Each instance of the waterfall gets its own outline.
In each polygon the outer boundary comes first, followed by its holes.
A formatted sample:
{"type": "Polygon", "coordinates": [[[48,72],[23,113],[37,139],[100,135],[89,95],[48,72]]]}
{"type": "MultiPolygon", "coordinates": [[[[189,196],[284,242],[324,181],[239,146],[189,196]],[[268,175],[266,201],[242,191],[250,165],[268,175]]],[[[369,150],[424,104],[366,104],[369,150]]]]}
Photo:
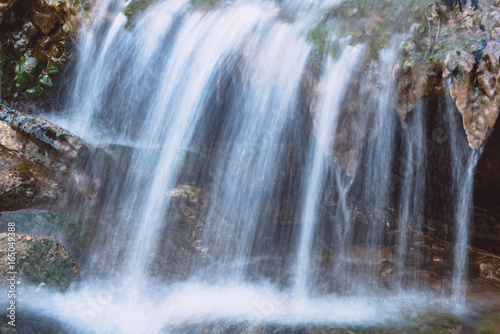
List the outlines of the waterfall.
{"type": "Polygon", "coordinates": [[[451,189],[445,189],[454,223],[452,289],[429,290],[418,276],[422,260],[419,251],[424,217],[429,213],[432,200],[426,197],[432,184],[429,173],[434,158],[428,144],[430,116],[425,102],[419,103],[403,121],[395,111],[398,91],[391,72],[399,60],[402,36],[394,36],[388,47],[371,55],[366,44],[351,46],[349,37],[332,36],[327,42],[340,46],[338,54],[320,55],[307,38],[308,32],[325,10],[335,9],[341,1],[230,1],[209,10],[197,10],[189,0],[158,0],[135,17],[130,28],[120,1],[110,0],[100,3],[90,26],[82,28],[79,44],[79,56],[72,75],[65,114],[52,120],[97,146],[96,152],[117,157],[118,165],[110,170],[107,162],[91,161],[92,174],[106,179],[106,190],[99,203],[74,203],[82,212],[98,216],[99,227],[86,268],[90,275],[66,293],[35,292],[30,308],[33,313],[59,320],[72,332],[171,333],[190,323],[222,321],[295,324],[310,323],[351,323],[367,325],[396,321],[416,310],[424,310],[440,301],[439,307],[465,304],[468,230],[474,168],[480,154],[465,147],[463,129],[456,126],[457,113],[452,105],[440,106],[447,123],[449,156],[439,158],[449,163],[442,172],[450,177],[451,189]],[[161,276],[170,269],[160,250],[179,241],[174,238],[178,225],[166,215],[173,204],[172,190],[179,186],[200,187],[211,199],[203,210],[206,217],[201,234],[184,247],[195,260],[187,259],[181,275],[161,276]],[[195,155],[197,169],[189,182],[183,173],[184,162],[195,155]],[[49,311],[43,306],[47,299],[54,307],[49,311]],[[395,217],[394,221],[384,218],[387,211],[395,217]],[[78,312],[69,311],[78,304],[78,312]]]}
{"type": "Polygon", "coordinates": [[[482,149],[472,151],[467,147],[459,144],[464,141],[462,137],[461,125],[457,127],[453,121],[453,115],[454,109],[451,104],[452,102],[448,100],[446,105],[447,109],[445,116],[448,126],[448,130],[450,134],[450,147],[452,159],[453,194],[455,192],[454,215],[453,215],[455,230],[454,265],[452,284],[453,289],[452,293],[453,299],[457,308],[463,308],[466,302],[468,257],[467,252],[469,237],[469,224],[471,217],[471,207],[473,191],[474,172],[482,149]]]}
{"type": "MultiPolygon", "coordinates": [[[[327,153],[333,148],[333,139],[331,135],[335,132],[338,120],[338,115],[343,94],[349,87],[345,84],[361,59],[362,49],[348,47],[334,65],[330,60],[326,67],[323,101],[320,102],[319,110],[315,120],[316,124],[316,140],[312,142],[313,148],[309,150],[310,155],[308,159],[309,164],[307,173],[308,179],[304,197],[302,201],[304,207],[302,208],[301,227],[297,259],[295,266],[295,281],[294,292],[300,300],[306,298],[308,289],[307,279],[310,269],[309,263],[312,246],[314,229],[318,218],[319,202],[326,173],[327,153]]],[[[339,240],[342,241],[345,237],[345,233],[340,233],[339,240]]]]}

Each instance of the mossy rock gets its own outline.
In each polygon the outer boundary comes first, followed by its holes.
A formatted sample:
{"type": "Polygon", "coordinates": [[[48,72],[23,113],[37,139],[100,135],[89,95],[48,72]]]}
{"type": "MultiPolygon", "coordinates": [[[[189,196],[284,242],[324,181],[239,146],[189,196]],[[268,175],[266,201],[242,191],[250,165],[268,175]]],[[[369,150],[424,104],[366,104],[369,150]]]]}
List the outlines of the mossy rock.
{"type": "Polygon", "coordinates": [[[122,10],[123,14],[127,17],[128,22],[127,26],[130,30],[133,26],[133,24],[135,17],[145,10],[151,3],[154,0],[133,0],[122,10]]]}
{"type": "Polygon", "coordinates": [[[79,253],[86,248],[90,233],[89,229],[90,225],[88,220],[81,219],[77,219],[68,214],[61,212],[32,209],[24,209],[26,210],[0,212],[0,228],[0,232],[4,232],[1,227],[6,226],[8,222],[15,222],[17,231],[23,234],[28,234],[32,236],[37,236],[54,237],[73,254],[78,257],[79,253]]]}
{"type": "Polygon", "coordinates": [[[221,0],[191,0],[191,5],[193,9],[198,10],[204,11],[208,11],[216,7],[220,1],[221,0]]]}
{"type": "Polygon", "coordinates": [[[70,35],[75,33],[74,26],[81,26],[76,21],[77,11],[82,10],[80,1],[50,0],[43,1],[33,0],[25,0],[7,8],[3,16],[10,19],[1,21],[0,48],[1,99],[38,99],[43,96],[55,86],[55,78],[67,60],[71,57],[73,50],[70,35]]]}
{"type": "Polygon", "coordinates": [[[16,88],[21,90],[25,90],[30,88],[36,85],[38,77],[46,65],[45,59],[32,51],[30,50],[24,54],[16,65],[15,70],[15,76],[16,88]]]}
{"type": "MultiPolygon", "coordinates": [[[[79,272],[75,261],[63,246],[59,244],[55,238],[49,237],[35,237],[27,235],[16,234],[15,237],[17,279],[19,284],[42,285],[62,291],[66,290],[72,282],[78,280],[79,276],[79,272]]],[[[5,277],[9,271],[7,267],[7,252],[3,247],[0,251],[0,258],[2,261],[0,265],[1,272],[3,277],[1,282],[6,282],[5,277]]],[[[0,242],[5,245],[9,238],[6,233],[0,233],[0,242]]]]}

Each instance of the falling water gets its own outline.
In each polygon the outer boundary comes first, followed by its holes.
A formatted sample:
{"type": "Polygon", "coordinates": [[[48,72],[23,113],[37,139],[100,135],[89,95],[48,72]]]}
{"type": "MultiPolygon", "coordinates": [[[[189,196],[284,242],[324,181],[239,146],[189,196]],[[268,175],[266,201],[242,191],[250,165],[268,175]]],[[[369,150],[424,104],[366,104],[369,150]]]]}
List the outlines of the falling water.
{"type": "Polygon", "coordinates": [[[445,116],[448,126],[448,130],[451,135],[450,142],[450,148],[453,168],[452,172],[453,184],[453,193],[455,193],[454,213],[453,217],[455,229],[454,266],[452,282],[453,289],[452,294],[455,303],[455,307],[459,309],[464,307],[466,301],[468,257],[469,225],[471,214],[471,207],[473,191],[474,173],[480,154],[480,150],[470,150],[467,146],[463,144],[464,140],[461,131],[461,124],[457,127],[453,120],[454,119],[452,102],[448,100],[446,105],[447,109],[445,116]]]}
{"type": "Polygon", "coordinates": [[[319,206],[322,186],[326,175],[327,153],[333,148],[333,139],[331,134],[335,133],[340,105],[345,89],[348,89],[346,83],[362,57],[362,51],[359,47],[355,48],[348,47],[336,62],[329,60],[326,69],[323,100],[320,104],[318,114],[315,118],[316,130],[316,139],[313,143],[313,148],[309,151],[311,155],[308,159],[310,165],[307,172],[308,178],[306,191],[304,195],[301,222],[301,228],[297,258],[295,266],[295,280],[294,293],[299,300],[307,297],[308,287],[307,277],[310,270],[309,263],[313,240],[313,233],[318,217],[319,206]]]}
{"type": "MultiPolygon", "coordinates": [[[[403,142],[405,155],[401,158],[402,180],[400,197],[402,209],[398,220],[400,232],[398,235],[398,257],[402,259],[411,247],[410,245],[412,241],[411,237],[410,224],[412,221],[416,221],[415,227],[419,230],[419,218],[423,215],[425,197],[426,175],[425,176],[427,154],[426,149],[426,134],[425,119],[423,109],[419,104],[413,118],[409,129],[403,134],[403,142]]],[[[412,258],[407,259],[418,267],[418,259],[412,258]]],[[[409,279],[413,282],[417,281],[416,276],[409,279]]]]}
{"type": "MultiPolygon", "coordinates": [[[[110,172],[101,205],[86,202],[82,209],[99,215],[99,228],[87,268],[94,276],[64,294],[41,293],[31,304],[32,312],[58,319],[72,332],[171,332],[173,327],[196,321],[230,320],[287,323],[346,323],[369,324],[398,320],[403,313],[430,306],[433,295],[419,291],[418,277],[396,272],[390,287],[374,285],[380,274],[375,267],[381,245],[394,246],[395,259],[417,269],[420,259],[408,255],[415,241],[410,229],[420,230],[420,218],[425,215],[428,180],[427,117],[424,105],[419,105],[402,121],[394,110],[397,93],[391,71],[398,60],[401,36],[395,36],[391,47],[369,59],[366,45],[349,46],[349,38],[336,40],[341,47],[340,56],[319,58],[320,73],[311,75],[312,60],[318,57],[305,35],[322,11],[334,7],[339,1],[230,2],[208,11],[193,10],[191,1],[160,0],[136,17],[130,31],[119,1],[102,1],[90,27],[82,29],[78,58],[68,101],[68,116],[53,120],[107,152],[118,149],[130,154],[120,173],[110,172]],[[161,283],[152,278],[160,275],[150,261],[174,225],[165,215],[171,203],[170,191],[181,183],[182,163],[189,153],[201,157],[211,178],[204,185],[199,174],[196,186],[205,187],[214,202],[208,207],[206,223],[199,241],[207,255],[202,263],[191,263],[186,278],[161,283]],[[356,220],[361,209],[376,212],[396,206],[397,227],[373,213],[366,216],[363,223],[356,220]],[[335,259],[328,266],[320,267],[325,253],[335,259]],[[138,304],[145,316],[132,322],[138,304]],[[305,106],[306,96],[312,94],[318,103],[305,106]],[[47,299],[55,305],[50,312],[42,306],[47,299]],[[77,302],[80,308],[77,314],[67,311],[77,302]],[[312,76],[313,87],[303,88],[312,76]],[[368,262],[364,267],[356,251],[368,262]]],[[[464,131],[450,126],[454,209],[456,223],[453,282],[455,303],[464,303],[467,255],[466,248],[473,173],[478,154],[458,147],[464,131]]],[[[94,161],[91,169],[96,177],[105,171],[104,166],[94,161]]]]}
{"type": "Polygon", "coordinates": [[[213,236],[227,236],[218,240],[217,256],[221,259],[219,269],[226,272],[224,280],[230,279],[239,280],[247,269],[257,228],[259,222],[275,221],[277,217],[267,211],[275,193],[283,186],[279,177],[283,168],[281,161],[285,161],[287,153],[286,144],[291,133],[290,122],[296,111],[300,81],[302,73],[295,68],[304,68],[310,50],[309,46],[300,39],[300,30],[286,23],[274,21],[261,36],[252,41],[248,41],[239,61],[243,67],[241,73],[241,82],[228,115],[224,117],[224,123],[216,140],[231,143],[227,156],[216,163],[214,180],[215,192],[220,207],[210,209],[204,239],[209,239],[213,236]],[[218,216],[232,223],[226,225],[218,224],[218,216]],[[270,62],[269,59],[281,59],[279,63],[270,62]]]}

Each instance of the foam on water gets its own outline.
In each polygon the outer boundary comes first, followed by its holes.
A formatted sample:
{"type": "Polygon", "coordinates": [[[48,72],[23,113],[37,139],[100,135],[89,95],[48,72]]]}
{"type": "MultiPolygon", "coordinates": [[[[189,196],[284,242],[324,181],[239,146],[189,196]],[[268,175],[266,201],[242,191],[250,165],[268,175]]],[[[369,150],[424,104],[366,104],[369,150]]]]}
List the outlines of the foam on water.
{"type": "Polygon", "coordinates": [[[187,282],[169,286],[149,284],[144,284],[138,287],[126,282],[101,282],[81,286],[64,294],[49,294],[42,292],[33,293],[34,298],[20,301],[29,306],[24,311],[57,320],[74,333],[167,333],[190,324],[208,324],[220,321],[232,324],[238,324],[248,322],[255,325],[270,324],[284,324],[288,325],[309,324],[335,326],[371,326],[400,323],[407,317],[431,310],[444,310],[450,302],[422,292],[403,292],[370,297],[364,296],[353,296],[345,298],[332,295],[305,299],[295,299],[288,293],[280,291],[270,284],[243,284],[207,285],[197,282],[187,282]]]}

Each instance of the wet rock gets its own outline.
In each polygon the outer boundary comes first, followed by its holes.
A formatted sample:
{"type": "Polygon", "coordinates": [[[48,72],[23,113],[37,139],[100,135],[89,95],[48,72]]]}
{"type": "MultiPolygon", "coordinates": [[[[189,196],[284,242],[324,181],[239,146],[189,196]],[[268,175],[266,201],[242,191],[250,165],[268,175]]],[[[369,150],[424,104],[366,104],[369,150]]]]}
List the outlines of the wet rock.
{"type": "Polygon", "coordinates": [[[6,15],[7,15],[14,5],[18,0],[2,0],[2,2],[0,2],[0,26],[2,22],[2,20],[6,15]]]}
{"type": "Polygon", "coordinates": [[[498,313],[488,313],[484,315],[479,319],[478,319],[475,325],[475,332],[473,333],[483,334],[487,334],[500,333],[500,314],[498,313]]]}
{"type": "Polygon", "coordinates": [[[0,170],[0,210],[15,210],[30,206],[36,198],[35,193],[37,190],[34,179],[27,166],[21,163],[21,164],[6,168],[0,170]]]}
{"type": "Polygon", "coordinates": [[[491,56],[489,53],[482,53],[479,59],[464,51],[448,54],[445,63],[446,70],[442,73],[444,78],[451,77],[450,94],[455,99],[455,103],[463,118],[463,125],[468,135],[469,145],[474,148],[480,147],[483,142],[490,127],[494,125],[498,116],[500,99],[500,94],[497,94],[498,89],[497,81],[500,76],[498,58],[500,54],[500,50],[491,56]],[[476,82],[478,87],[473,87],[476,82]]]}
{"type": "Polygon", "coordinates": [[[149,1],[147,0],[133,0],[128,3],[123,10],[123,12],[129,19],[133,16],[139,11],[143,10],[147,5],[149,1]]]}
{"type": "Polygon", "coordinates": [[[156,275],[165,278],[173,278],[186,277],[189,273],[190,268],[192,264],[204,260],[212,251],[207,244],[203,244],[203,232],[205,227],[209,205],[211,200],[206,191],[191,185],[178,185],[169,192],[170,201],[165,217],[167,227],[163,234],[162,240],[154,254],[151,255],[151,260],[154,264],[156,275]]]}
{"type": "Polygon", "coordinates": [[[11,152],[15,152],[27,160],[35,161],[47,167],[60,170],[66,170],[87,159],[91,151],[90,146],[79,138],[71,134],[67,131],[40,118],[35,117],[23,114],[7,107],[0,105],[0,146],[11,152]]]}
{"type": "Polygon", "coordinates": [[[3,334],[20,334],[25,333],[48,334],[71,334],[72,332],[67,329],[65,325],[60,323],[52,318],[19,310],[16,313],[16,326],[13,327],[7,323],[10,319],[0,315],[0,332],[3,334]]]}
{"type": "Polygon", "coordinates": [[[66,61],[71,58],[73,51],[71,39],[75,36],[77,31],[75,27],[79,26],[80,14],[78,14],[82,6],[79,1],[66,0],[33,0],[11,1],[0,2],[0,67],[2,74],[1,98],[6,99],[38,98],[46,94],[57,81],[57,76],[66,61]]]}
{"type": "Polygon", "coordinates": [[[427,26],[428,37],[422,36],[419,42],[430,41],[422,48],[404,48],[405,57],[395,70],[399,95],[398,112],[403,119],[411,111],[418,100],[425,96],[435,95],[443,97],[445,91],[443,79],[451,81],[447,89],[451,97],[455,99],[455,104],[463,118],[463,125],[471,148],[481,147],[491,128],[497,120],[500,99],[497,92],[497,81],[500,74],[498,60],[500,53],[500,45],[495,36],[495,30],[498,25],[500,16],[493,1],[483,1],[478,5],[470,1],[459,1],[460,6],[446,6],[434,4],[426,10],[426,21],[420,27],[427,26]]]}
{"type": "Polygon", "coordinates": [[[25,90],[32,87],[36,84],[36,81],[42,70],[45,64],[43,64],[44,59],[36,54],[30,51],[25,53],[21,58],[17,64],[15,69],[16,75],[15,73],[16,88],[20,89],[25,90]]]}
{"type": "MultiPolygon", "coordinates": [[[[16,254],[15,259],[18,285],[39,285],[41,284],[61,290],[65,290],[70,284],[78,279],[79,275],[75,260],[69,255],[65,248],[58,243],[53,237],[37,237],[15,234],[14,238],[8,239],[12,236],[5,233],[0,233],[0,244],[5,245],[13,241],[16,254]]],[[[11,271],[8,267],[8,253],[3,246],[0,251],[0,258],[1,262],[0,266],[2,278],[2,285],[6,284],[7,273],[11,271]]]]}
{"type": "MultiPolygon", "coordinates": [[[[26,115],[0,105],[0,169],[1,177],[0,196],[2,200],[0,204],[0,211],[7,211],[52,205],[63,209],[67,204],[68,199],[66,195],[71,184],[68,180],[71,175],[85,175],[89,174],[82,168],[91,155],[92,150],[88,144],[65,130],[39,118],[26,115]]],[[[78,194],[77,190],[74,194],[78,194]]]]}
{"type": "Polygon", "coordinates": [[[477,275],[483,279],[489,281],[500,283],[500,256],[495,255],[491,253],[481,250],[477,249],[473,249],[472,255],[473,255],[471,262],[472,262],[472,266],[471,270],[473,270],[474,274],[477,275]]]}
{"type": "Polygon", "coordinates": [[[462,324],[454,317],[450,315],[438,312],[433,313],[429,312],[414,315],[403,320],[402,323],[393,323],[386,325],[374,325],[370,326],[350,325],[334,324],[336,325],[318,324],[304,324],[290,325],[275,323],[238,323],[228,321],[210,322],[196,322],[187,324],[183,326],[168,327],[168,331],[174,333],[200,333],[229,334],[309,334],[425,334],[458,334],[462,333],[462,324]]]}
{"type": "Polygon", "coordinates": [[[62,212],[33,209],[24,210],[0,212],[0,233],[5,233],[9,222],[15,222],[18,233],[41,237],[53,237],[70,252],[78,263],[82,263],[85,257],[85,253],[93,237],[92,231],[95,227],[91,219],[77,218],[74,212],[70,214],[62,212]]]}

